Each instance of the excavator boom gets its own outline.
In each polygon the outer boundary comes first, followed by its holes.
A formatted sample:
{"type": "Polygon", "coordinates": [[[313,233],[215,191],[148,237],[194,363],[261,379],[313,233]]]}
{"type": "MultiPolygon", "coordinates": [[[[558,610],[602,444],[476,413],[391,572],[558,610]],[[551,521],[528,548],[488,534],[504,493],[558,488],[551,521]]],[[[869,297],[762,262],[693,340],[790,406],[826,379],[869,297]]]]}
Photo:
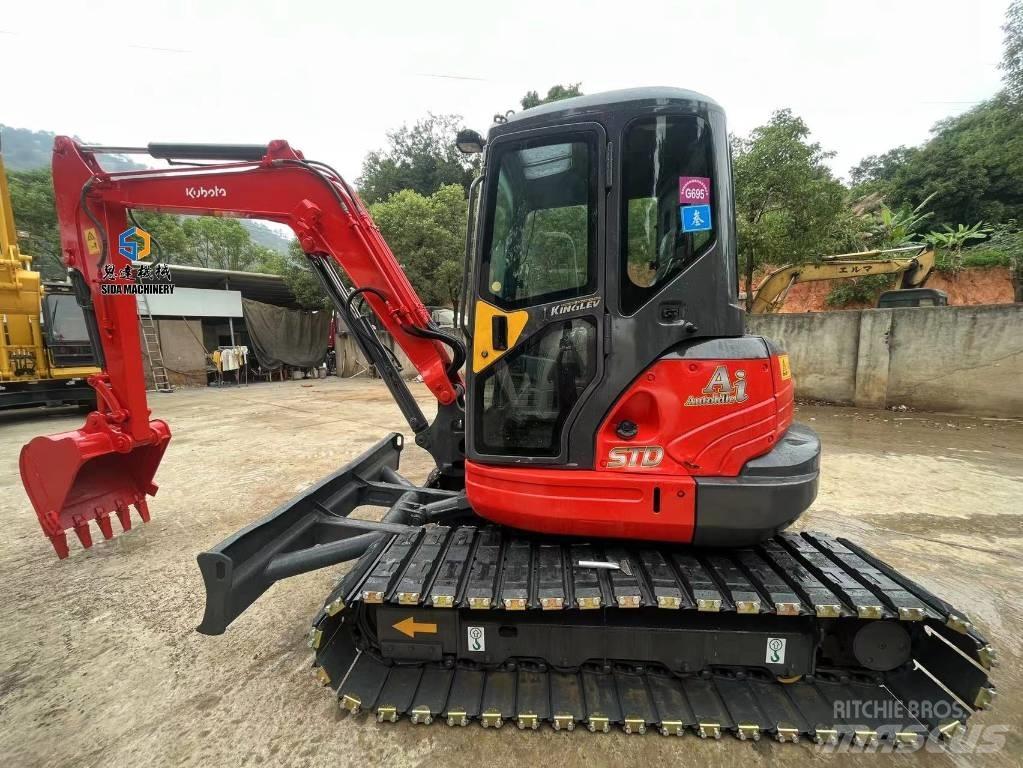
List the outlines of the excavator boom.
{"type": "MultiPolygon", "coordinates": [[[[357,299],[365,300],[408,356],[448,417],[446,424],[457,422],[462,385],[458,371],[465,356],[461,342],[432,327],[429,315],[353,190],[330,168],[307,160],[281,140],[264,146],[152,145],[144,149],[116,148],[120,152],[138,152],[161,158],[213,160],[210,165],[112,173],[103,170],[94,156],[111,148],[85,146],[65,136],[55,139],[53,174],[63,254],[104,370],[88,380],[97,393],[99,406],[81,430],[35,439],[22,449],[20,464],[23,481],[44,531],[61,559],[69,554],[65,531],[73,528],[84,546],[91,546],[90,521],[95,521],[106,539],[112,536],[109,514],[115,511],[124,529],[130,527],[129,505],[134,504],[143,520],[149,520],[146,496],[156,493],[154,477],[170,438],[169,428],[161,420],[149,420],[135,302],[129,266],[140,250],[126,247],[126,241],[149,237],[129,220],[129,210],[139,210],[188,215],[227,215],[264,219],[291,226],[336,307],[347,317],[368,357],[381,364],[386,353],[354,306],[357,299]]],[[[423,445],[437,451],[438,466],[450,473],[460,473],[460,459],[443,443],[430,441],[429,423],[393,366],[379,365],[401,409],[423,445]]]]}
{"type": "Polygon", "coordinates": [[[851,279],[875,275],[888,274],[901,275],[900,288],[905,289],[923,286],[933,270],[935,263],[935,254],[932,248],[925,246],[912,246],[905,248],[852,253],[826,257],[819,263],[784,266],[770,273],[760,284],[755,292],[751,313],[756,314],[772,313],[780,310],[791,287],[798,283],[842,279],[851,279]]]}

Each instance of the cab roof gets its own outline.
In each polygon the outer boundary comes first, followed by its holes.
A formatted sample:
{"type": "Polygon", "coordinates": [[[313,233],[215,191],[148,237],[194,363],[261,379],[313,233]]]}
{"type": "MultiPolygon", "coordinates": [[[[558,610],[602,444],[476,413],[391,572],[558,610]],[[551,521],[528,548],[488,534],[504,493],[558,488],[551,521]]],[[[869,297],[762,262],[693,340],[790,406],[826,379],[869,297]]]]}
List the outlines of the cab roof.
{"type": "Polygon", "coordinates": [[[720,105],[708,96],[686,89],[670,87],[640,87],[583,95],[544,104],[509,115],[506,122],[496,124],[491,130],[501,131],[504,126],[543,118],[536,122],[557,123],[564,118],[636,108],[638,106],[668,106],[674,104],[698,104],[706,109],[723,111],[720,105]]]}

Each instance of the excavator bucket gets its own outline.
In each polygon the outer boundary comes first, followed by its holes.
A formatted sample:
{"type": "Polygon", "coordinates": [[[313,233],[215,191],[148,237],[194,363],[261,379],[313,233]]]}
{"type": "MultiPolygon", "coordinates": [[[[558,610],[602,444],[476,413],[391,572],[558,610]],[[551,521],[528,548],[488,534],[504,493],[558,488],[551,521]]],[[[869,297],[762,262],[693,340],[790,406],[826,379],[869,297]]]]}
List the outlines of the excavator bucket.
{"type": "Polygon", "coordinates": [[[94,412],[82,429],[35,438],[22,448],[19,464],[22,480],[44,533],[50,540],[59,558],[64,559],[69,553],[66,531],[73,529],[85,549],[93,546],[89,522],[94,520],[105,539],[113,538],[113,530],[110,515],[115,513],[123,530],[131,529],[130,505],[134,505],[143,523],[150,519],[146,498],[158,491],[153,479],[171,436],[168,424],[159,420],[149,421],[153,439],[145,443],[137,442],[127,435],[93,427],[94,412]]]}

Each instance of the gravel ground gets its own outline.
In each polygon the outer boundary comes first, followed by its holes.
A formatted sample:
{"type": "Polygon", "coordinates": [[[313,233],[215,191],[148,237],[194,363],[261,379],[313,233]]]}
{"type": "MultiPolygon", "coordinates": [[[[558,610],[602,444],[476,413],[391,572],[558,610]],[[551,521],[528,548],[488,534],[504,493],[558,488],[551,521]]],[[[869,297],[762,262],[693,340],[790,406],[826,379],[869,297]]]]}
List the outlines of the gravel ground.
{"type": "MultiPolygon", "coordinates": [[[[7,533],[0,542],[0,750],[7,766],[323,765],[454,766],[554,764],[568,766],[687,764],[809,766],[830,759],[861,764],[1019,766],[1023,757],[1020,660],[1023,656],[1023,610],[1020,605],[1023,546],[1023,423],[803,405],[797,417],[820,431],[826,448],[820,496],[798,525],[851,537],[969,613],[1002,655],[994,679],[1002,691],[994,709],[971,719],[976,735],[1001,724],[1009,728],[1002,749],[981,755],[918,752],[899,756],[824,756],[811,745],[744,744],[727,737],[720,742],[615,734],[564,733],[397,725],[345,718],[327,692],[312,682],[305,639],[309,620],[341,570],[335,567],[279,583],[218,639],[195,633],[205,597],[194,556],[373,445],[385,432],[404,428],[400,415],[379,381],[330,379],[305,385],[289,382],[216,390],[185,390],[152,398],[153,414],[169,421],[174,437],[157,478],[162,488],[151,504],[152,522],[84,552],[72,541],[72,558],[60,563],[41,534],[18,479],[17,449],[32,436],[77,428],[82,420],[78,414],[0,413],[0,511],[7,533]]],[[[429,457],[407,441],[402,472],[420,482],[430,468],[429,457]]]]}

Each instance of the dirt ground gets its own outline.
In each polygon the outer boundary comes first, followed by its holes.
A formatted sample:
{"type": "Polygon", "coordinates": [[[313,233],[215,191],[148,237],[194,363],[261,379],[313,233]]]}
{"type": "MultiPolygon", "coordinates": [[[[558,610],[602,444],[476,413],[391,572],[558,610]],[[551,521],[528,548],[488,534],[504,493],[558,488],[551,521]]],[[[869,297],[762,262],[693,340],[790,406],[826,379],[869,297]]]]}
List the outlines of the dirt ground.
{"type": "MultiPolygon", "coordinates": [[[[153,414],[168,420],[175,434],[158,476],[161,491],[151,503],[152,522],[84,552],[73,540],[71,558],[60,563],[42,535],[19,482],[17,466],[18,447],[34,435],[77,428],[79,414],[0,413],[0,608],[0,751],[5,766],[213,766],[295,765],[471,766],[498,765],[618,766],[674,764],[811,766],[830,759],[861,764],[1018,766],[1022,763],[1023,613],[1020,594],[1023,569],[1023,422],[802,406],[796,417],[819,430],[826,446],[820,496],[798,525],[851,537],[969,613],[1002,656],[994,678],[1001,691],[995,707],[970,721],[977,726],[1008,725],[1009,733],[1001,751],[982,755],[824,756],[811,745],[745,744],[727,736],[719,742],[658,737],[515,730],[378,724],[342,716],[334,699],[309,676],[308,622],[340,571],[336,567],[279,583],[217,639],[195,633],[205,598],[194,556],[404,425],[380,381],[331,379],[306,385],[290,382],[217,390],[185,390],[152,398],[153,414]]],[[[413,480],[425,479],[429,458],[408,441],[402,471],[413,480]]]]}

